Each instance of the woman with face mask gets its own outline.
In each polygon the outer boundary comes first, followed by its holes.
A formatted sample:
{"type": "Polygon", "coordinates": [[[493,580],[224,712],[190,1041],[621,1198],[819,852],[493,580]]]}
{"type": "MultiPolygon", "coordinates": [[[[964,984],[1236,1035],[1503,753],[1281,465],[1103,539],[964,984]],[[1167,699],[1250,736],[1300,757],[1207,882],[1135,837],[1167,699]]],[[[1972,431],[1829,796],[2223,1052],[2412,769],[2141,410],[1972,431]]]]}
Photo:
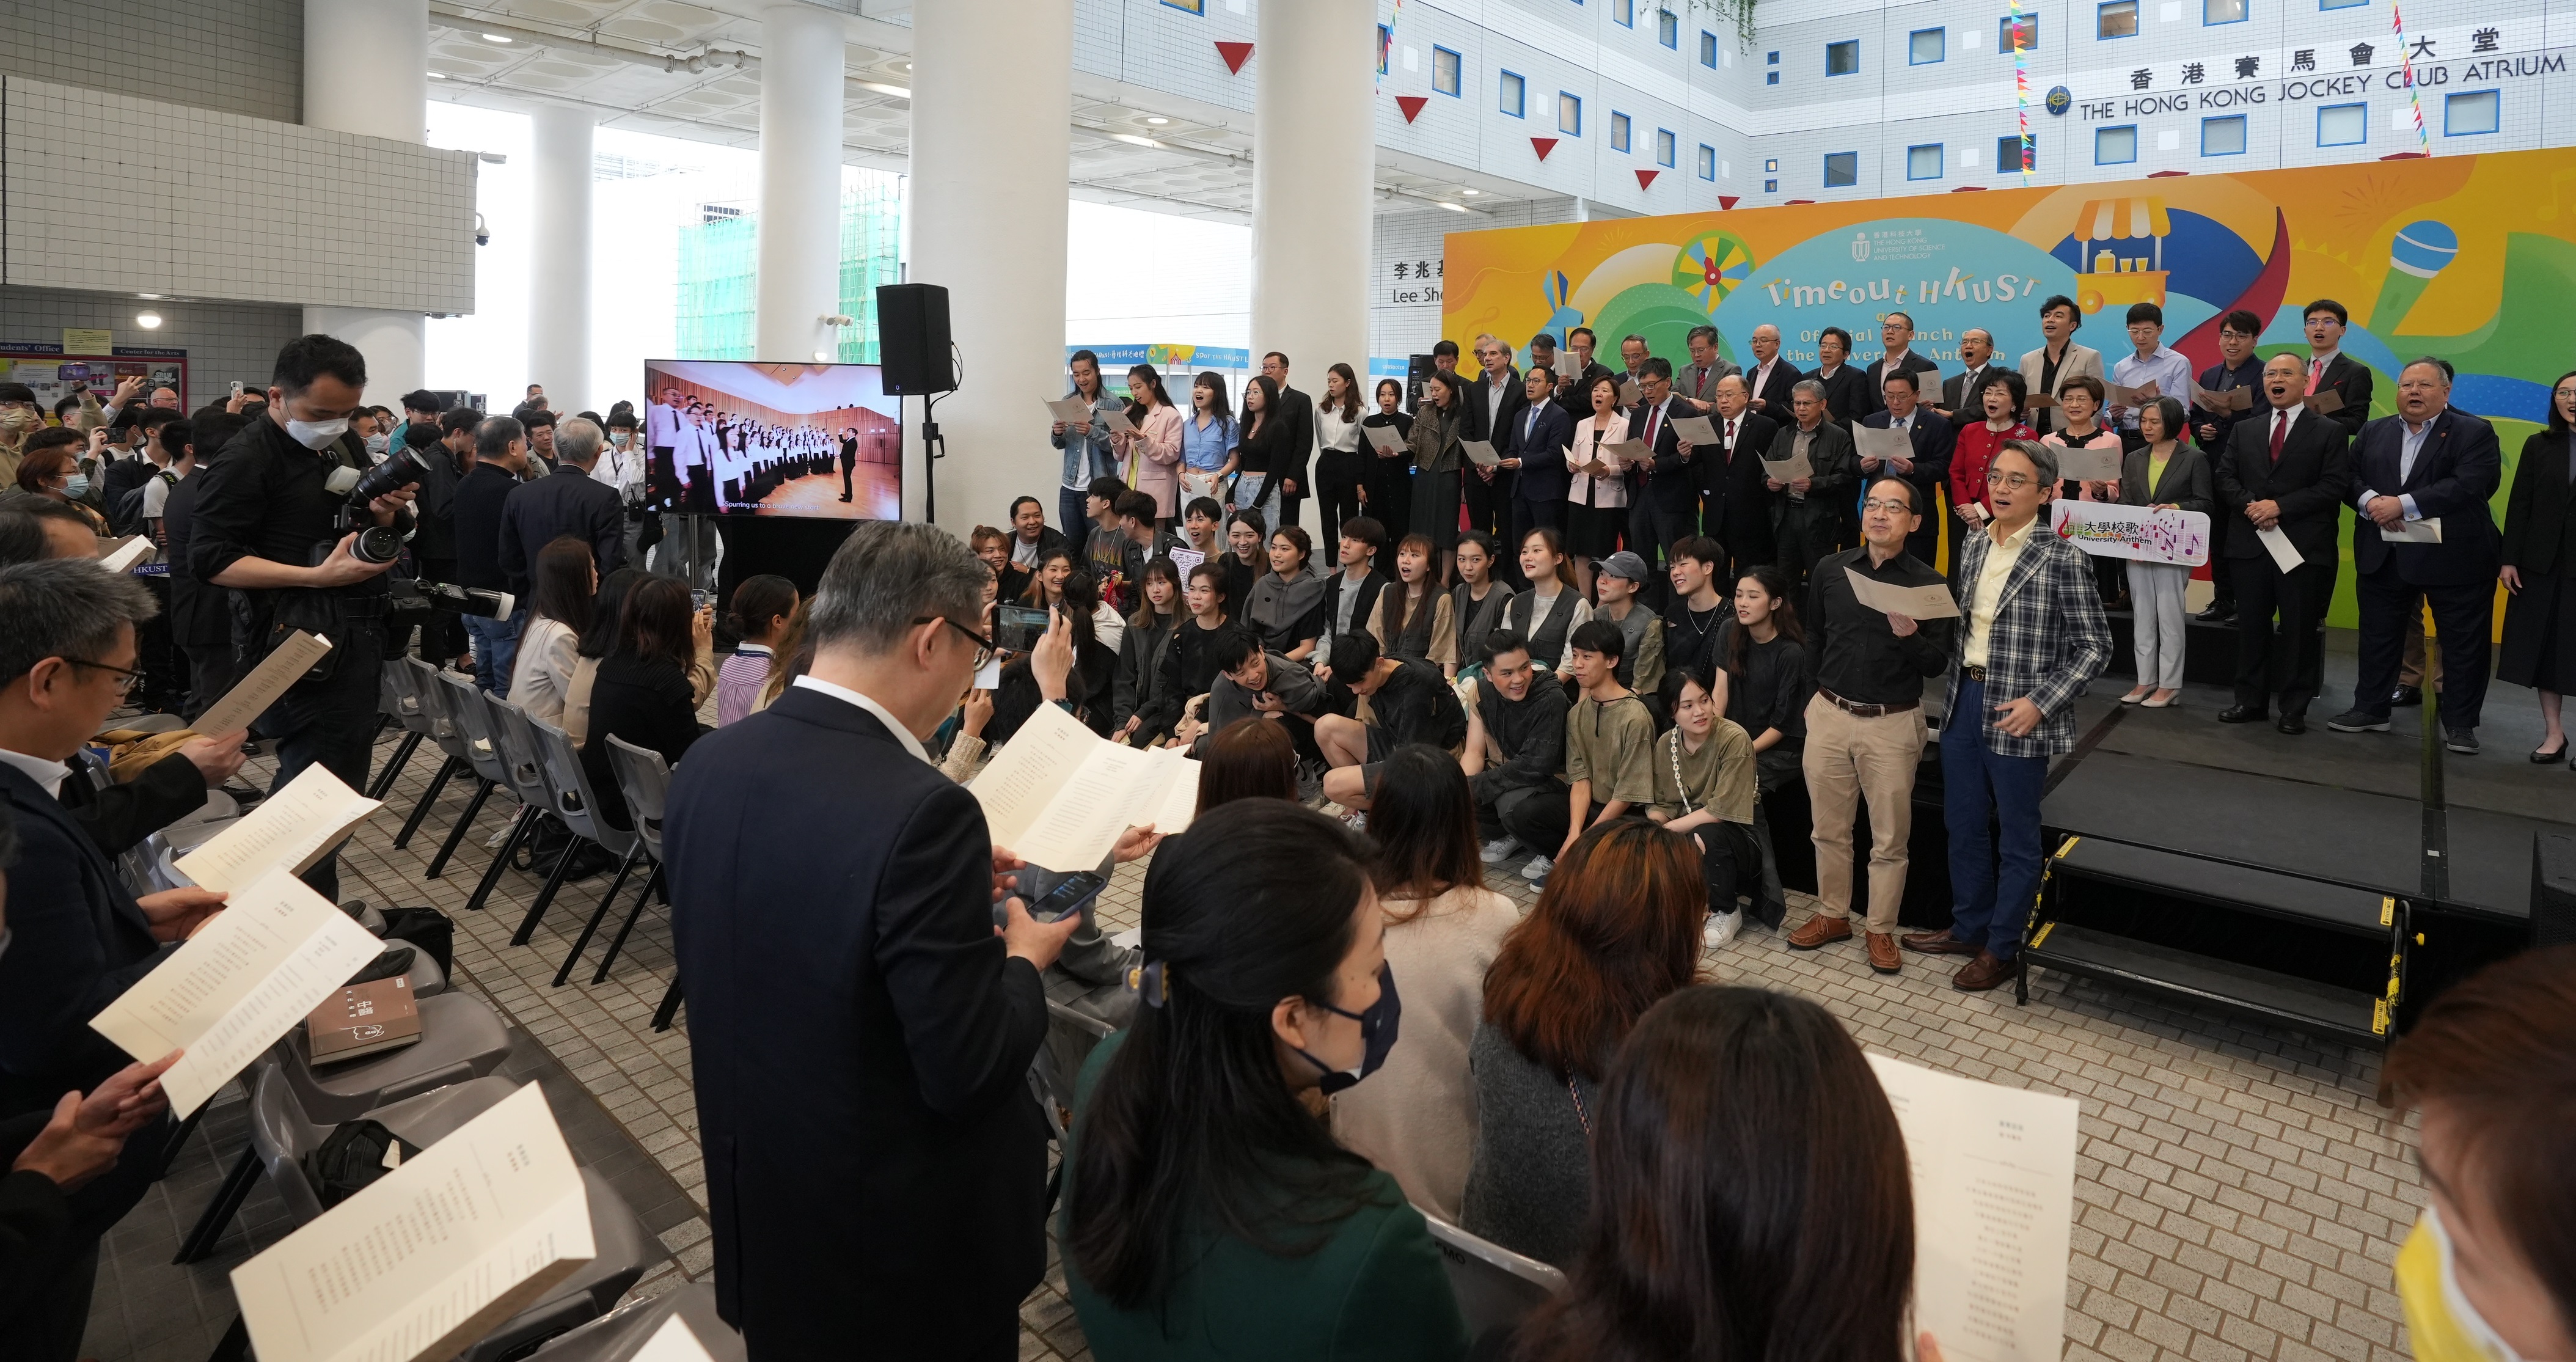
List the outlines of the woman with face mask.
{"type": "Polygon", "coordinates": [[[68,428],[52,428],[31,437],[17,467],[15,485],[0,494],[0,508],[19,501],[42,500],[69,505],[89,523],[94,534],[104,535],[107,531],[104,518],[86,502],[90,489],[90,476],[79,467],[78,452],[85,441],[80,433],[68,428]]]}
{"type": "Polygon", "coordinates": [[[1244,799],[1210,809],[1160,848],[1143,885],[1143,965],[1132,977],[1141,1000],[1131,1025],[1098,1045],[1083,1069],[1066,1156],[1059,1235],[1067,1284],[1091,1351],[1104,1362],[1220,1357],[1460,1359],[1469,1343],[1436,1246],[1395,1180],[1334,1140],[1316,1098],[1349,1088],[1377,1069],[1397,1040],[1399,1001],[1385,960],[1383,915],[1370,880],[1369,843],[1333,819],[1282,800],[1244,799]]]}
{"type": "Polygon", "coordinates": [[[2571,1175],[2567,1132],[2576,1126],[2576,945],[2532,950],[2489,967],[2440,995],[2386,1057],[2379,1096],[2400,1117],[2409,1108],[2421,1111],[2417,1158],[2428,1194],[2424,1210],[2396,1257],[2395,1278],[2417,1362],[2532,1362],[2576,1356],[2576,1173],[2571,1175]]]}

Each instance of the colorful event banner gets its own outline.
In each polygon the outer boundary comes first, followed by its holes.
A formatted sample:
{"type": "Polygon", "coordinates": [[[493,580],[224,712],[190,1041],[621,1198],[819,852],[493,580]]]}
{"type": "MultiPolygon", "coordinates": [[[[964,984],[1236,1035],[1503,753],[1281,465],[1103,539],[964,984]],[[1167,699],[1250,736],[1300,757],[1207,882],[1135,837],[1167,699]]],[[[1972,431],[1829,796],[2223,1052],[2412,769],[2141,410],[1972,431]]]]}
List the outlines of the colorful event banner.
{"type": "MultiPolygon", "coordinates": [[[[2524,439],[2545,421],[2549,388],[2576,363],[2576,149],[2554,149],[2023,189],[2001,189],[1454,233],[1445,238],[1443,335],[1463,345],[1489,331],[1523,349],[1532,335],[1589,325],[1613,359],[1620,336],[1644,334],[1653,352],[1683,363],[1690,328],[1714,324],[1728,359],[1750,365],[1749,334],[1763,322],[1779,326],[1789,360],[1812,370],[1821,329],[1838,325],[1855,336],[1854,365],[1881,356],[1880,320],[1901,309],[1916,323],[1915,349],[1956,375],[1961,334],[1987,329],[2006,363],[2039,346],[2039,302],[2058,293],[2077,299],[2086,320],[2076,339],[2105,353],[2105,368],[2127,350],[2125,310],[2143,300],[2163,307],[2166,341],[2202,369],[2218,361],[2218,318],[2241,307],[2265,320],[2261,354],[2303,347],[2301,312],[2315,298],[2340,300],[2352,317],[2341,348],[2376,371],[2373,416],[2393,412],[2400,359],[2431,353],[2457,367],[2453,404],[2497,423],[2510,472],[2524,439]]],[[[2352,620],[2350,573],[2344,572],[2333,618],[2352,620]]]]}
{"type": "Polygon", "coordinates": [[[2113,503],[2061,500],[2053,504],[2052,530],[2088,554],[2154,563],[2197,567],[2209,560],[2211,518],[2203,512],[2146,508],[2113,503]]]}

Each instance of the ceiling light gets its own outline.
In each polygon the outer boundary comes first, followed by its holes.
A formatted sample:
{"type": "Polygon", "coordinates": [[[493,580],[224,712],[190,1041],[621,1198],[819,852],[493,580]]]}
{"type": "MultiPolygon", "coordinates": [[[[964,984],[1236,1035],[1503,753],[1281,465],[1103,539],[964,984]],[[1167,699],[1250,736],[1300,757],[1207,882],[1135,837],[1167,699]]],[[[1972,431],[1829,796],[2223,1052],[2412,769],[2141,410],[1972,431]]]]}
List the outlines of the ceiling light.
{"type": "Polygon", "coordinates": [[[136,298],[149,301],[158,300],[161,295],[149,293],[138,293],[136,298]]]}
{"type": "Polygon", "coordinates": [[[138,326],[148,330],[158,328],[162,323],[162,317],[157,311],[148,309],[137,315],[135,319],[138,326]]]}
{"type": "Polygon", "coordinates": [[[908,61],[901,63],[901,68],[906,71],[913,70],[913,64],[908,61]]]}
{"type": "Polygon", "coordinates": [[[428,73],[428,78],[434,80],[443,80],[448,78],[442,73],[433,71],[428,73]]]}
{"type": "Polygon", "coordinates": [[[1147,148],[1158,148],[1163,145],[1154,139],[1138,135],[1122,133],[1109,134],[1111,140],[1147,148]]]}
{"type": "Polygon", "coordinates": [[[873,92],[901,98],[909,98],[912,92],[908,88],[884,83],[868,81],[855,81],[859,87],[873,92]]]}
{"type": "Polygon", "coordinates": [[[1466,196],[1475,196],[1480,194],[1480,190],[1473,188],[1463,188],[1460,192],[1466,196]]]}
{"type": "Polygon", "coordinates": [[[500,44],[509,44],[513,41],[510,37],[494,33],[485,32],[480,35],[485,41],[500,44]]]}
{"type": "Polygon", "coordinates": [[[1453,211],[1464,213],[1471,211],[1461,204],[1445,201],[1436,201],[1440,207],[1453,211]]]}
{"type": "Polygon", "coordinates": [[[1145,121],[1149,124],[1158,126],[1168,124],[1169,119],[1161,116],[1149,116],[1145,121]]]}

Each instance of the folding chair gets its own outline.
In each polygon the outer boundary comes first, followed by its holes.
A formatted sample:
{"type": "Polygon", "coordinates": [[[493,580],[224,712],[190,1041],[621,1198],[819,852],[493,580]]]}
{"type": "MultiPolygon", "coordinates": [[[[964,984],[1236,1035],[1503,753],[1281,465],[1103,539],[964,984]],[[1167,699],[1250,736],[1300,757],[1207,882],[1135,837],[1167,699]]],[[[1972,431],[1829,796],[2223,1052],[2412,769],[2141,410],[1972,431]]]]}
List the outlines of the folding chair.
{"type": "MultiPolygon", "coordinates": [[[[597,816],[598,803],[575,747],[561,729],[534,718],[515,708],[510,709],[511,721],[541,764],[550,798],[548,809],[580,840],[594,842],[620,861],[620,872],[604,897],[612,898],[621,890],[632,864],[631,855],[638,838],[631,830],[616,829],[597,816]]],[[[578,844],[568,845],[512,938],[512,945],[525,945],[531,939],[536,926],[566,878],[578,844]]]]}
{"type": "MultiPolygon", "coordinates": [[[[653,869],[608,948],[591,983],[604,983],[617,956],[656,886],[665,883],[661,863],[661,829],[670,772],[661,755],[612,736],[601,737],[608,745],[609,761],[627,805],[636,836],[620,868],[617,883],[620,887],[639,854],[653,861],[653,869]]],[[[611,909],[617,886],[602,898],[567,955],[552,984],[561,987],[611,909]]]]}
{"type": "Polygon", "coordinates": [[[1438,1247],[1470,1339],[1480,1338],[1496,1326],[1516,1323],[1543,1302],[1566,1289],[1567,1279],[1560,1269],[1486,1241],[1427,1213],[1425,1221],[1438,1247]]]}
{"type": "Polygon", "coordinates": [[[398,850],[407,846],[449,781],[458,771],[470,768],[464,740],[450,713],[444,689],[438,683],[438,671],[430,663],[409,657],[405,661],[412,670],[415,694],[429,722],[426,735],[446,756],[392,844],[398,850]]]}
{"type": "Polygon", "coordinates": [[[745,1362],[747,1352],[741,1336],[718,1316],[715,1289],[710,1280],[681,1285],[656,1297],[634,1302],[548,1342],[531,1357],[531,1362],[630,1362],[673,1316],[679,1317],[714,1362],[745,1362]]]}
{"type": "Polygon", "coordinates": [[[466,911],[481,911],[516,850],[531,835],[542,812],[553,801],[532,731],[523,726],[524,713],[501,697],[479,691],[486,722],[485,733],[495,744],[505,777],[521,803],[507,836],[466,904],[466,911]]]}
{"type": "Polygon", "coordinates": [[[431,720],[419,701],[409,658],[388,659],[380,686],[380,707],[407,731],[394,753],[366,792],[371,799],[382,800],[429,730],[431,720]]]}
{"type": "Polygon", "coordinates": [[[444,690],[446,716],[456,729],[468,763],[477,779],[477,788],[466,808],[425,870],[425,879],[440,879],[446,865],[495,788],[510,778],[496,743],[491,740],[489,711],[483,702],[484,694],[471,678],[440,671],[435,679],[444,690]]]}

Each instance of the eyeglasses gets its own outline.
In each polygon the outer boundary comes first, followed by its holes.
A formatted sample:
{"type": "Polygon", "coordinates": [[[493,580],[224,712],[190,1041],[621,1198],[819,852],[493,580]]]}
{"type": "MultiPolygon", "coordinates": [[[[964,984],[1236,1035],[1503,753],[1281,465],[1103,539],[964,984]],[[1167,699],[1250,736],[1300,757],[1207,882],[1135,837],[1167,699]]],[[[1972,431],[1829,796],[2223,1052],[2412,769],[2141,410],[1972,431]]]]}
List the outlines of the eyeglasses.
{"type": "Polygon", "coordinates": [[[914,626],[936,622],[947,626],[972,642],[977,650],[973,666],[979,671],[990,662],[995,655],[996,647],[992,640],[944,616],[915,617],[911,622],[914,626]]]}
{"type": "Polygon", "coordinates": [[[1986,480],[1989,486],[2005,488],[2009,490],[2019,490],[2033,485],[2036,480],[2028,475],[2015,472],[1989,471],[1986,480]]]}
{"type": "Polygon", "coordinates": [[[1913,508],[1910,503],[1901,499],[1869,498],[1862,503],[1864,511],[1912,514],[1913,508]]]}
{"type": "Polygon", "coordinates": [[[64,658],[64,662],[71,667],[88,668],[116,673],[119,677],[117,688],[119,695],[130,693],[144,678],[144,672],[135,669],[118,667],[108,664],[80,659],[64,658]]]}

